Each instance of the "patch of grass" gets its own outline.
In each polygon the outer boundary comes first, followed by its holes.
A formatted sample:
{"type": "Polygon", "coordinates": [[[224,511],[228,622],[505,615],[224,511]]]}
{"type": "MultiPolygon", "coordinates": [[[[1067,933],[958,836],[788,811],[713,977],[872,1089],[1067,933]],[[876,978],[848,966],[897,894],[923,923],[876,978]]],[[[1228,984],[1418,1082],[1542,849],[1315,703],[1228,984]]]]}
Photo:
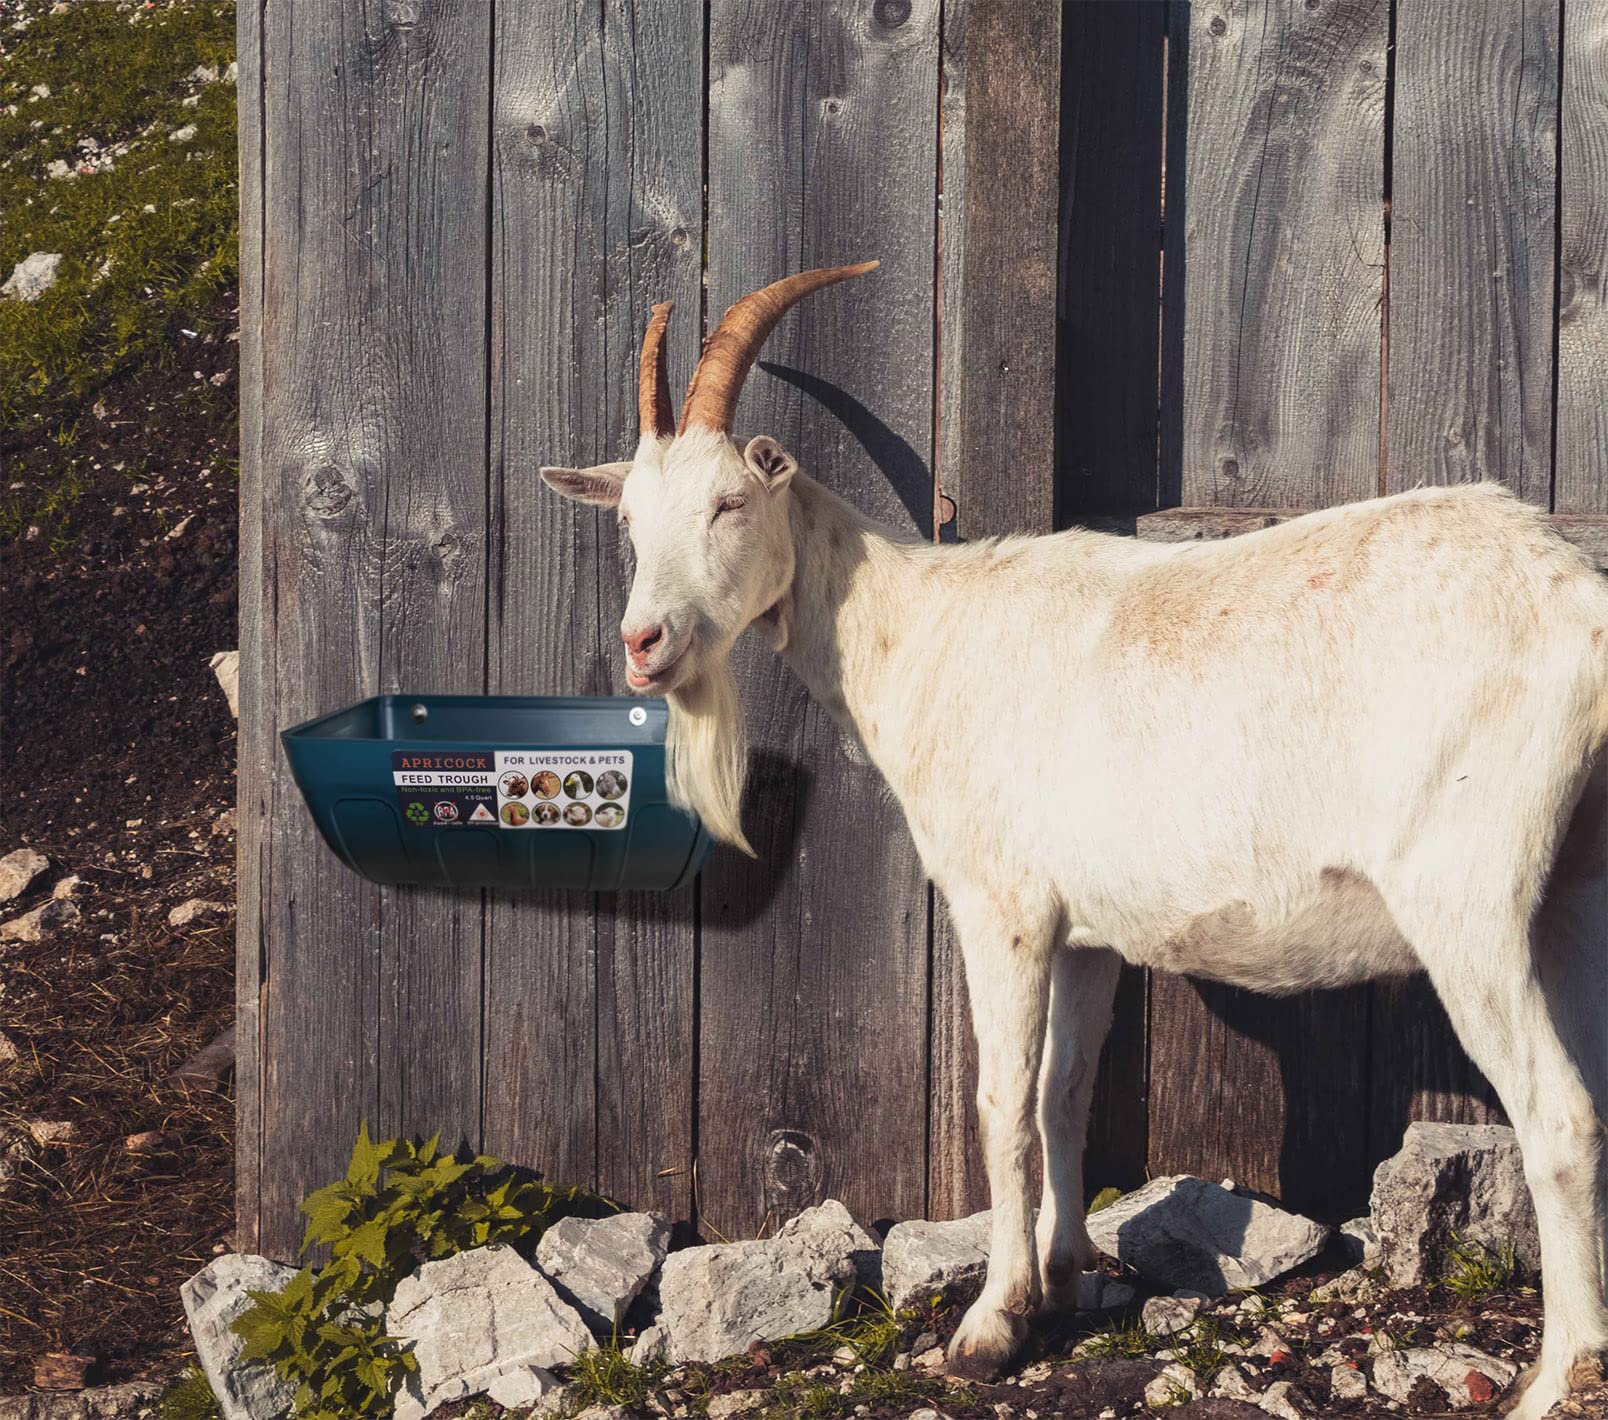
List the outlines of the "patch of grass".
{"type": "MultiPolygon", "coordinates": [[[[0,426],[15,436],[62,418],[113,373],[140,358],[173,360],[163,347],[171,335],[179,346],[199,332],[214,296],[235,280],[238,264],[236,89],[223,76],[235,53],[235,7],[231,0],[167,0],[148,9],[132,0],[101,0],[34,16],[23,30],[0,32],[0,282],[31,252],[60,253],[54,286],[33,301],[0,300],[0,426]],[[199,68],[217,73],[212,83],[192,77],[199,68]],[[51,177],[52,165],[63,165],[71,176],[51,177]]],[[[64,423],[57,440],[69,447],[75,431],[64,423]]]]}
{"type": "Polygon", "coordinates": [[[1205,1388],[1230,1361],[1216,1319],[1209,1316],[1201,1316],[1185,1331],[1170,1338],[1178,1363],[1194,1374],[1205,1388]]]}
{"type": "Polygon", "coordinates": [[[162,1420],[221,1420],[222,1411],[203,1373],[198,1366],[192,1364],[182,1377],[161,1396],[158,1405],[158,1413],[162,1420]]]}
{"type": "Polygon", "coordinates": [[[835,1305],[835,1321],[820,1330],[784,1338],[778,1345],[802,1351],[810,1355],[826,1355],[846,1346],[853,1352],[858,1362],[873,1368],[888,1366],[898,1349],[910,1316],[895,1311],[885,1295],[873,1288],[851,1288],[840,1295],[835,1305]]]}
{"type": "Polygon", "coordinates": [[[770,1398],[759,1413],[775,1420],[844,1420],[860,1406],[881,1407],[918,1407],[921,1403],[944,1399],[951,1404],[971,1404],[970,1391],[946,1385],[942,1380],[919,1372],[867,1369],[854,1376],[846,1389],[840,1389],[838,1382],[795,1374],[779,1376],[770,1398]]]}
{"type": "Polygon", "coordinates": [[[658,1361],[642,1365],[635,1364],[621,1347],[617,1332],[607,1344],[598,1345],[580,1354],[571,1367],[568,1392],[566,1396],[567,1408],[576,1413],[594,1405],[622,1405],[638,1410],[643,1409],[656,1388],[662,1383],[667,1367],[658,1361]]]}
{"type": "Polygon", "coordinates": [[[1510,1241],[1498,1252],[1494,1252],[1483,1244],[1473,1240],[1464,1240],[1454,1235],[1448,1273],[1441,1278],[1441,1286],[1469,1307],[1497,1293],[1509,1290],[1514,1280],[1516,1268],[1514,1249],[1510,1241]]]}
{"type": "Polygon", "coordinates": [[[1166,1340],[1153,1336],[1138,1317],[1116,1321],[1109,1326],[1093,1333],[1080,1343],[1081,1354],[1097,1358],[1112,1357],[1137,1358],[1149,1355],[1160,1345],[1164,1345],[1166,1340]]]}

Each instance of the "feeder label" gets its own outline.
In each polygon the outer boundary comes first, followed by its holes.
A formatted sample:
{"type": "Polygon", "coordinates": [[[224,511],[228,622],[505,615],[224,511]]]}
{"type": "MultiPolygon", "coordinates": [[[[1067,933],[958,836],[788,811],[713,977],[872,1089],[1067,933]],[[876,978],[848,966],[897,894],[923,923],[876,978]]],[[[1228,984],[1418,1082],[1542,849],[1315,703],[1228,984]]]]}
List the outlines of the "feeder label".
{"type": "Polygon", "coordinates": [[[446,827],[496,823],[495,752],[477,750],[423,751],[393,751],[393,777],[404,822],[414,827],[446,827]]]}
{"type": "Polygon", "coordinates": [[[495,788],[497,820],[501,827],[513,829],[620,829],[626,825],[634,771],[631,751],[500,751],[495,752],[494,773],[489,777],[495,788]]]}

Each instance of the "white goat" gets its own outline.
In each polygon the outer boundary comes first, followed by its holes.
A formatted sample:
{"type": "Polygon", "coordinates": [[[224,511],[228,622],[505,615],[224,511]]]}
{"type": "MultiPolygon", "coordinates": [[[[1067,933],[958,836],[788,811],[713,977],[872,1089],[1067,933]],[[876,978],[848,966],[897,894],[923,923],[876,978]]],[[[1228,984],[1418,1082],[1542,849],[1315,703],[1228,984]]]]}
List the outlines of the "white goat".
{"type": "Polygon", "coordinates": [[[729,429],[741,383],[775,321],[807,292],[871,269],[871,264],[792,276],[738,302],[709,340],[674,430],[662,347],[669,306],[657,306],[641,353],[641,440],[632,462],[542,472],[553,489],[588,504],[619,507],[638,566],[622,628],[632,688],[671,699],[672,785],[721,838],[746,849],[738,814],[747,752],[726,656],[742,631],[754,625],[879,767],[903,805],[926,869],[948,899],[962,942],[980,1054],[979,1106],[994,1216],[987,1283],[951,1345],[952,1370],[988,1375],[1009,1362],[1039,1304],[1063,1306],[1093,1251],[1084,1224],[1081,1158],[1092,1081],[1122,960],[1277,993],[1427,970],[1468,1052],[1493,1083],[1519,1134],[1539,1220],[1547,1300],[1543,1353],[1512,1413],[1534,1420],[1569,1390],[1571,1368],[1608,1346],[1600,1166],[1608,1089],[1608,983],[1601,948],[1608,919],[1597,801],[1563,839],[1608,737],[1608,585],[1530,509],[1494,485],[1429,489],[1317,513],[1229,542],[1163,546],[1080,531],[940,547],[883,530],[805,475],[774,438],[734,442],[729,429]],[[1029,749],[1042,787],[989,813],[954,788],[1029,749]],[[1035,1102],[1046,1167],[1035,1238],[1026,1180],[1035,1102]],[[1572,867],[1542,903],[1560,844],[1572,867]]]}

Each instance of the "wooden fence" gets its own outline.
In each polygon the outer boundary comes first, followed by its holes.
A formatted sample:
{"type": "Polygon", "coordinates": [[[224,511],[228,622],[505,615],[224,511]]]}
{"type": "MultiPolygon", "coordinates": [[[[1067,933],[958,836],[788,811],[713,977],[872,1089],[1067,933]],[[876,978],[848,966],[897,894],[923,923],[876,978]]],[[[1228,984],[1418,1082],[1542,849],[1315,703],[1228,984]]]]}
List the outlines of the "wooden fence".
{"type": "MultiPolygon", "coordinates": [[[[869,1220],[963,1212],[985,1201],[970,1100],[973,1053],[954,938],[887,792],[795,682],[757,650],[739,656],[756,757],[747,819],[760,861],[720,851],[694,888],[667,896],[469,895],[376,889],[344,871],[317,841],[275,744],[279,728],[382,690],[603,694],[617,689],[624,588],[612,527],[538,490],[536,465],[620,457],[634,444],[634,356],[651,301],[674,298],[674,378],[690,373],[705,328],[739,293],[799,268],[880,256],[877,277],[812,299],[782,325],[744,395],[739,426],[776,433],[815,475],[883,520],[947,539],[1094,521],[1147,536],[1223,535],[1276,514],[1428,482],[1503,477],[1594,548],[1608,543],[1608,0],[1212,0],[1191,4],[962,0],[412,0],[262,0],[239,11],[244,220],[239,1216],[241,1243],[283,1256],[298,1241],[297,1200],[336,1171],[361,1119],[380,1132],[435,1130],[735,1238],[828,1194],[869,1220]]],[[[1283,1000],[1130,972],[1102,1072],[1088,1173],[1100,1185],[1176,1170],[1233,1176],[1329,1216],[1361,1206],[1371,1169],[1413,1117],[1487,1119],[1493,1107],[1424,986],[1408,983],[1283,1000]]]]}

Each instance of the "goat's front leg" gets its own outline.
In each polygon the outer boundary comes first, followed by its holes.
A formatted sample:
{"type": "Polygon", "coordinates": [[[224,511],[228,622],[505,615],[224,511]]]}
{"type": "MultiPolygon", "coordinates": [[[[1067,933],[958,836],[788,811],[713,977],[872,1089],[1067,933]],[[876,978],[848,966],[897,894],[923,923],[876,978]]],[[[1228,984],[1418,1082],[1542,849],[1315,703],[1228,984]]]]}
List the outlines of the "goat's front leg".
{"type": "Polygon", "coordinates": [[[1033,1136],[1035,1095],[1046,1025],[1054,919],[1046,913],[1022,914],[1011,897],[1004,912],[993,894],[951,902],[962,946],[979,1057],[978,1110],[992,1205],[991,1241],[987,1277],[981,1295],[965,1315],[949,1349],[949,1371],[954,1375],[984,1380],[1000,1373],[1025,1337],[1028,1319],[1039,1307],[1041,1293],[1028,1192],[1028,1160],[1033,1136]]]}

